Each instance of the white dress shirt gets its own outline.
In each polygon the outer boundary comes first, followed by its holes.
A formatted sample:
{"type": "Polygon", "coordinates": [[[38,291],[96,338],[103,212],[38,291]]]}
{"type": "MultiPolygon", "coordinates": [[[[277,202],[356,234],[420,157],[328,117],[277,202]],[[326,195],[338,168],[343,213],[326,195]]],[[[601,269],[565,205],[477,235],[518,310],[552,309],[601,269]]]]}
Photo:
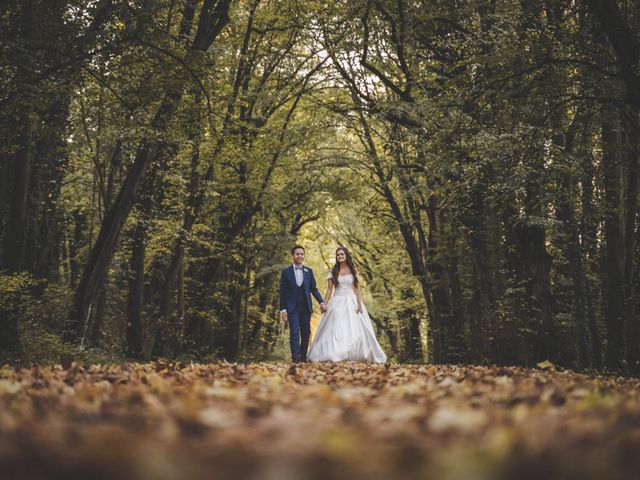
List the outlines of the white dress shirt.
{"type": "Polygon", "coordinates": [[[303,270],[304,268],[301,264],[300,268],[296,268],[296,264],[293,265],[294,269],[294,273],[296,281],[297,286],[301,286],[303,282],[303,270]]]}

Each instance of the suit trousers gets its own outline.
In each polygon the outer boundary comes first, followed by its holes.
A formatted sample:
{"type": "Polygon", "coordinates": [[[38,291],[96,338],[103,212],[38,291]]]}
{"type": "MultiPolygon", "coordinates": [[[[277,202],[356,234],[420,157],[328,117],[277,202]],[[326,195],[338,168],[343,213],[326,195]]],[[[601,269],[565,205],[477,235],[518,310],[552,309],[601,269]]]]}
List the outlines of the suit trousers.
{"type": "Polygon", "coordinates": [[[301,307],[303,308],[297,308],[293,313],[288,314],[288,318],[290,330],[290,345],[292,358],[292,362],[307,361],[307,353],[310,335],[310,322],[311,314],[307,308],[301,307]]]}

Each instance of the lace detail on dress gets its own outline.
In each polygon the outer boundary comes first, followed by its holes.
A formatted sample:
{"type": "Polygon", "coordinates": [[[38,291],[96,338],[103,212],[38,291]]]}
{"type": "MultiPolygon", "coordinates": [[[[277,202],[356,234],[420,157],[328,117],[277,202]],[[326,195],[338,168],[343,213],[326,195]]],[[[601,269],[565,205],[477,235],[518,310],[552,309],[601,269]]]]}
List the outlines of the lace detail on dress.
{"type": "Polygon", "coordinates": [[[335,288],[334,296],[355,296],[355,293],[353,289],[354,278],[352,274],[345,275],[338,275],[338,284],[335,288]]]}

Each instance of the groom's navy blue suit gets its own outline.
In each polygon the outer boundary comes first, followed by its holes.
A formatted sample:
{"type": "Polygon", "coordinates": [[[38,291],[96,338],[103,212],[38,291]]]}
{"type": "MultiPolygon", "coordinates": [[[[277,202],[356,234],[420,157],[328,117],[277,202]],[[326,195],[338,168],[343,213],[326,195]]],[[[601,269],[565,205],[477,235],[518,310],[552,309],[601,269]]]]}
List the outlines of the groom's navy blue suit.
{"type": "Polygon", "coordinates": [[[303,265],[303,282],[299,287],[296,281],[293,264],[282,270],[280,280],[280,310],[286,310],[290,329],[290,342],[292,361],[306,361],[307,352],[310,334],[310,319],[313,308],[311,298],[311,293],[321,305],[324,301],[317,288],[313,270],[303,265]]]}

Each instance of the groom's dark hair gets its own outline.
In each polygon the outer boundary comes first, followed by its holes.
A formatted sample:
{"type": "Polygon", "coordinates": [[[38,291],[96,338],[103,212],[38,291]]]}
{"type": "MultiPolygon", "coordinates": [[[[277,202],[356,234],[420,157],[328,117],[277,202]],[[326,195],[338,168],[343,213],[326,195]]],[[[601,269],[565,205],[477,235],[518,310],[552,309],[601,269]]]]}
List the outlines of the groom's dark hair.
{"type": "Polygon", "coordinates": [[[296,245],[292,248],[291,253],[292,254],[298,249],[302,249],[306,254],[304,247],[300,245],[296,245]]]}

